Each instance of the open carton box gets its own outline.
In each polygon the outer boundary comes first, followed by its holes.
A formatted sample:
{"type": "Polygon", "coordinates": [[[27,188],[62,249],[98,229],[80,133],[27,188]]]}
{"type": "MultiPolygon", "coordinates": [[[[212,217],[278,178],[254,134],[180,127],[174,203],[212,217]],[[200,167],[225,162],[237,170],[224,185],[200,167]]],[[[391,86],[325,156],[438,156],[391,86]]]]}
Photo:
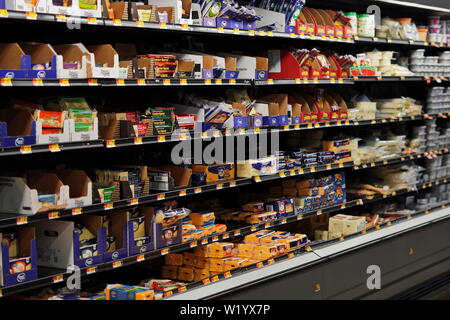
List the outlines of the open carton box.
{"type": "Polygon", "coordinates": [[[43,134],[43,130],[42,123],[41,121],[36,121],[36,143],[39,144],[51,144],[65,142],[69,142],[70,140],[70,121],[71,120],[68,119],[64,120],[64,125],[62,129],[62,133],[57,133],[43,134]]]}
{"type": "Polygon", "coordinates": [[[131,218],[128,222],[128,248],[130,256],[135,255],[142,254],[154,250],[154,244],[152,234],[152,225],[153,211],[148,209],[150,207],[139,207],[140,216],[137,218],[131,218]],[[141,237],[138,237],[138,233],[140,233],[141,237]]]}
{"type": "Polygon", "coordinates": [[[268,50],[269,68],[269,78],[274,79],[294,79],[304,77],[304,75],[302,75],[300,66],[297,60],[289,51],[285,50],[268,50]]]}
{"type": "Polygon", "coordinates": [[[58,170],[56,173],[58,177],[62,182],[65,185],[69,186],[69,198],[67,201],[67,208],[74,208],[86,206],[93,204],[92,182],[83,170],[66,169],[64,170],[58,170]]]}
{"type": "Polygon", "coordinates": [[[219,55],[226,57],[232,57],[236,58],[236,71],[238,71],[238,79],[245,79],[266,80],[268,77],[268,66],[269,62],[267,57],[255,57],[240,55],[234,55],[227,53],[222,53],[219,55]]]}
{"type": "Polygon", "coordinates": [[[41,212],[51,210],[58,210],[66,207],[69,196],[69,186],[64,185],[55,173],[28,172],[25,177],[18,177],[2,176],[0,179],[0,212],[11,213],[15,213],[27,215],[32,215],[41,212]],[[52,206],[44,206],[38,199],[39,192],[46,194],[58,194],[57,204],[52,206]]]}
{"type": "Polygon", "coordinates": [[[84,131],[76,132],[75,126],[75,119],[68,119],[69,131],[69,141],[85,141],[98,140],[99,134],[98,119],[97,117],[93,119],[93,129],[90,131],[84,131]]]}
{"type": "Polygon", "coordinates": [[[75,44],[70,44],[56,45],[52,47],[58,55],[57,60],[58,71],[57,73],[59,78],[68,79],[83,79],[92,77],[92,72],[89,66],[88,69],[88,59],[90,59],[90,55],[87,49],[80,43],[75,44]],[[74,69],[64,68],[64,64],[67,63],[67,64],[76,62],[80,65],[80,69],[74,69]]]}
{"type": "Polygon", "coordinates": [[[37,0],[33,1],[21,0],[5,0],[5,5],[6,9],[16,11],[35,12],[39,12],[43,13],[47,12],[47,0],[37,0]]]}
{"type": "Polygon", "coordinates": [[[37,64],[41,64],[50,63],[50,69],[44,70],[33,70],[33,67],[31,67],[29,78],[37,78],[56,79],[58,76],[58,63],[57,54],[55,50],[49,44],[35,43],[21,43],[20,45],[24,52],[31,57],[31,65],[37,64]]]}
{"type": "Polygon", "coordinates": [[[173,166],[165,165],[167,166],[148,167],[148,174],[150,181],[150,190],[163,191],[169,191],[178,188],[188,187],[192,173],[192,169],[177,166],[173,166]]]}
{"type": "Polygon", "coordinates": [[[165,225],[159,223],[155,223],[154,220],[156,213],[157,208],[149,206],[143,206],[139,208],[145,213],[145,216],[151,218],[152,230],[152,234],[154,242],[154,249],[159,249],[167,247],[172,245],[181,244],[182,240],[182,219],[173,224],[168,226],[163,226],[165,225]]]}
{"type": "Polygon", "coordinates": [[[69,0],[64,4],[66,5],[62,5],[61,6],[62,2],[58,0],[47,0],[47,11],[45,12],[52,14],[60,14],[70,16],[77,16],[79,15],[75,15],[75,4],[74,0],[69,0]]]}
{"type": "Polygon", "coordinates": [[[256,14],[262,17],[262,19],[258,21],[256,21],[255,26],[256,24],[256,29],[260,29],[260,28],[272,25],[275,25],[275,29],[272,31],[281,32],[287,32],[286,29],[286,15],[283,13],[272,11],[257,7],[247,6],[247,7],[252,9],[255,10],[256,14]]]}
{"type": "Polygon", "coordinates": [[[62,269],[65,270],[75,265],[81,268],[90,267],[101,263],[103,259],[103,251],[104,247],[101,243],[102,237],[103,220],[101,216],[91,215],[83,215],[76,219],[93,234],[97,239],[96,250],[96,255],[90,256],[87,254],[83,257],[80,248],[80,240],[79,233],[75,232],[76,221],[51,220],[36,224],[38,260],[38,265],[46,267],[62,269]]]}
{"type": "Polygon", "coordinates": [[[5,109],[4,112],[0,113],[0,146],[7,147],[27,145],[32,145],[36,144],[36,121],[33,120],[33,114],[28,110],[9,110],[5,109]]]}
{"type": "Polygon", "coordinates": [[[195,63],[194,70],[193,74],[195,79],[210,79],[214,78],[213,69],[215,62],[213,56],[207,55],[203,55],[191,53],[177,53],[176,56],[179,60],[188,61],[192,61],[195,63]]]}
{"type": "Polygon", "coordinates": [[[26,265],[30,265],[30,270],[26,270],[26,266],[24,271],[16,273],[11,273],[11,260],[15,259],[15,257],[9,257],[9,249],[8,245],[2,242],[4,235],[0,232],[0,243],[2,243],[0,254],[0,287],[4,286],[8,287],[37,279],[37,256],[36,243],[35,228],[32,226],[25,226],[17,228],[17,258],[26,258],[22,260],[26,265]]]}
{"type": "MultiPolygon", "coordinates": [[[[171,8],[171,10],[166,10],[166,12],[171,12],[171,14],[168,13],[169,17],[168,16],[168,21],[161,21],[158,14],[156,14],[159,22],[164,22],[178,24],[192,24],[190,19],[183,18],[183,1],[179,0],[149,0],[146,5],[154,5],[158,7],[158,9],[165,8],[171,8]]],[[[190,14],[190,11],[185,11],[189,14],[190,14]]],[[[186,2],[186,4],[191,1],[186,2]]]]}
{"type": "Polygon", "coordinates": [[[18,43],[0,43],[0,78],[21,79],[25,79],[30,77],[31,67],[31,57],[24,52],[18,43]]]}
{"type": "Polygon", "coordinates": [[[102,45],[95,45],[87,46],[87,48],[91,54],[90,64],[92,71],[92,78],[127,78],[127,68],[120,68],[119,63],[119,56],[113,47],[109,44],[104,44],[102,45]]]}
{"type": "Polygon", "coordinates": [[[104,218],[103,226],[99,238],[99,245],[104,247],[100,250],[103,252],[103,262],[109,262],[125,258],[129,255],[128,231],[129,219],[129,213],[126,211],[115,211],[117,212],[112,212],[102,218],[104,218]],[[109,250],[108,237],[115,237],[115,247],[110,249],[109,250]]]}
{"type": "MultiPolygon", "coordinates": [[[[288,95],[286,94],[271,94],[273,95],[268,95],[260,98],[259,100],[266,102],[272,103],[276,103],[278,106],[278,125],[280,126],[289,124],[288,111],[288,95]]],[[[263,122],[264,124],[264,120],[263,118],[263,122]]]]}
{"type": "Polygon", "coordinates": [[[254,108],[255,112],[263,116],[263,126],[279,126],[279,107],[278,103],[268,103],[264,101],[257,101],[259,102],[255,103],[254,108]]]}
{"type": "Polygon", "coordinates": [[[301,113],[300,115],[301,119],[301,123],[311,123],[318,122],[318,114],[315,108],[313,110],[313,106],[310,105],[311,100],[308,101],[304,96],[296,92],[295,92],[291,94],[292,100],[291,100],[293,103],[298,102],[301,106],[301,113]]]}
{"type": "Polygon", "coordinates": [[[237,59],[233,57],[225,57],[223,58],[224,64],[224,73],[223,71],[220,77],[226,79],[237,79],[239,75],[239,71],[237,71],[237,59]]]}

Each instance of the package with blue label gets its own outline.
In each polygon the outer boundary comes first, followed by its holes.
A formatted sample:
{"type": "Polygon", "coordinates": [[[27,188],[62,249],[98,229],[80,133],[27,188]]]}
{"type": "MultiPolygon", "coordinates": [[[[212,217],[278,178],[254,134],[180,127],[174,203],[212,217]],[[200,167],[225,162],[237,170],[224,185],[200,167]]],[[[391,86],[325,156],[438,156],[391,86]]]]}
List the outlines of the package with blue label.
{"type": "Polygon", "coordinates": [[[0,286],[11,286],[36,279],[37,277],[37,255],[35,235],[35,228],[31,226],[26,226],[24,227],[20,227],[11,232],[0,233],[0,241],[1,245],[0,256],[0,286]]]}
{"type": "Polygon", "coordinates": [[[203,213],[192,213],[188,216],[192,219],[192,222],[195,226],[200,227],[204,227],[209,226],[214,224],[215,220],[215,216],[214,212],[205,212],[203,213]]]}
{"type": "Polygon", "coordinates": [[[125,211],[116,211],[102,217],[104,218],[103,225],[102,236],[100,244],[104,246],[103,250],[103,262],[108,262],[124,258],[128,256],[129,250],[132,246],[130,239],[128,230],[129,226],[129,212],[125,211]]]}
{"type": "MultiPolygon", "coordinates": [[[[289,125],[291,121],[288,116],[288,94],[273,94],[269,95],[259,98],[258,103],[265,102],[273,106],[269,106],[269,109],[273,109],[274,116],[278,117],[276,125],[280,126],[289,125]],[[277,110],[277,114],[275,115],[275,110],[277,110]]],[[[265,122],[263,118],[263,123],[266,125],[272,125],[272,119],[268,118],[265,122]]]]}
{"type": "Polygon", "coordinates": [[[143,206],[139,209],[151,218],[152,224],[152,235],[154,239],[154,243],[155,249],[158,249],[172,245],[179,244],[182,242],[182,220],[188,216],[191,212],[190,210],[185,208],[159,207],[143,206]]]}
{"type": "Polygon", "coordinates": [[[277,172],[277,157],[273,156],[263,158],[259,159],[252,159],[241,161],[237,161],[237,177],[244,178],[249,178],[258,176],[276,174],[277,172]]]}
{"type": "Polygon", "coordinates": [[[216,182],[231,180],[235,178],[235,167],[233,163],[227,163],[223,164],[203,165],[193,165],[191,170],[195,173],[202,173],[206,174],[206,183],[208,184],[216,182]]]}
{"type": "Polygon", "coordinates": [[[108,285],[105,290],[106,300],[154,300],[154,291],[150,289],[142,287],[117,284],[113,285],[108,285]]]}

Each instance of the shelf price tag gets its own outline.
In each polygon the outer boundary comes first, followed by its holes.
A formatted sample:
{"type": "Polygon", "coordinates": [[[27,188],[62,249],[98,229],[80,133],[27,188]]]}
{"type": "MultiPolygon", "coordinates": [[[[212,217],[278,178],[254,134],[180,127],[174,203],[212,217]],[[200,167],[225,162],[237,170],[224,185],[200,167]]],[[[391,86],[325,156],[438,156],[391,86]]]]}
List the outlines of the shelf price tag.
{"type": "Polygon", "coordinates": [[[202,280],[203,285],[207,285],[211,283],[210,279],[206,279],[202,280]]]}
{"type": "Polygon", "coordinates": [[[33,78],[32,81],[33,86],[43,86],[43,80],[40,78],[33,78]]]}
{"type": "Polygon", "coordinates": [[[190,27],[189,29],[189,25],[185,24],[182,24],[181,27],[182,30],[189,31],[190,27]]]}
{"type": "Polygon", "coordinates": [[[145,79],[137,79],[137,85],[142,86],[142,85],[146,85],[146,83],[145,79]]]}
{"type": "Polygon", "coordinates": [[[258,34],[261,36],[265,36],[266,34],[266,32],[262,30],[261,30],[257,32],[259,33],[258,34]]]}
{"type": "Polygon", "coordinates": [[[60,152],[61,150],[59,144],[52,144],[48,146],[48,147],[51,153],[52,152],[60,152]]]}
{"type": "Polygon", "coordinates": [[[121,267],[123,264],[122,260],[117,260],[119,261],[115,261],[112,263],[112,267],[115,268],[121,267]]]}
{"type": "Polygon", "coordinates": [[[283,220],[282,218],[281,224],[286,224],[287,223],[287,219],[285,217],[283,220]]]}
{"type": "Polygon", "coordinates": [[[297,218],[297,220],[302,220],[303,219],[303,215],[298,215],[297,218]]]}
{"type": "Polygon", "coordinates": [[[59,217],[59,212],[55,211],[56,212],[52,212],[48,213],[48,219],[50,220],[54,219],[58,219],[59,217]]]}
{"type": "Polygon", "coordinates": [[[196,241],[192,241],[189,246],[191,247],[189,248],[193,248],[198,246],[198,242],[196,241]]]}
{"type": "Polygon", "coordinates": [[[87,18],[88,24],[93,24],[97,25],[97,18],[95,17],[89,17],[87,18]]]}
{"type": "Polygon", "coordinates": [[[270,228],[271,227],[271,223],[269,222],[267,223],[265,223],[264,227],[266,228],[270,228]]]}
{"type": "Polygon", "coordinates": [[[28,223],[28,219],[27,219],[28,217],[26,216],[22,216],[24,217],[18,217],[16,220],[16,225],[23,225],[28,223]]]}
{"type": "Polygon", "coordinates": [[[274,84],[274,83],[273,79],[267,79],[267,83],[270,84],[274,84]]]}
{"type": "Polygon", "coordinates": [[[217,236],[213,236],[212,241],[213,242],[217,242],[219,239],[219,237],[217,236]]]}
{"type": "Polygon", "coordinates": [[[163,85],[171,85],[171,80],[169,79],[163,79],[163,85]]]}
{"type": "Polygon", "coordinates": [[[263,262],[258,262],[256,265],[257,268],[262,268],[264,266],[263,262]]]}
{"type": "Polygon", "coordinates": [[[74,208],[73,207],[72,212],[73,217],[74,215],[78,215],[82,214],[82,208],[74,208]]]}
{"type": "Polygon", "coordinates": [[[165,248],[161,250],[160,254],[163,256],[163,255],[167,255],[169,252],[169,248],[165,248]]]}
{"type": "Polygon", "coordinates": [[[106,147],[109,148],[114,148],[116,146],[115,141],[116,140],[106,140],[106,147]]]}
{"type": "Polygon", "coordinates": [[[158,136],[157,139],[158,142],[165,142],[166,141],[166,137],[164,136],[158,136]]]}
{"type": "Polygon", "coordinates": [[[260,176],[256,176],[258,177],[254,177],[254,181],[258,183],[262,181],[260,176]]]}
{"type": "Polygon", "coordinates": [[[91,268],[87,268],[86,273],[87,275],[91,274],[96,273],[96,267],[89,267],[91,268]]]}
{"type": "Polygon", "coordinates": [[[201,245],[205,245],[208,244],[208,240],[209,239],[205,238],[201,240],[201,245]]]}
{"type": "Polygon", "coordinates": [[[26,15],[26,19],[29,20],[37,20],[37,13],[35,12],[26,12],[25,15],[26,15]]]}
{"type": "Polygon", "coordinates": [[[59,22],[65,22],[67,21],[67,17],[65,15],[61,14],[58,14],[54,17],[56,17],[56,21],[59,22]]]}
{"type": "Polygon", "coordinates": [[[23,154],[28,154],[32,153],[32,149],[31,146],[27,145],[28,146],[21,146],[20,149],[20,153],[23,154]]]}
{"type": "Polygon", "coordinates": [[[138,198],[134,198],[130,200],[130,205],[138,205],[139,201],[139,199],[138,198]]]}
{"type": "Polygon", "coordinates": [[[0,85],[3,86],[7,86],[9,87],[13,85],[12,83],[12,79],[10,78],[1,78],[0,81],[0,85]]]}
{"type": "Polygon", "coordinates": [[[167,291],[163,293],[163,295],[164,297],[168,297],[172,295],[173,295],[173,291],[167,291]]]}
{"type": "Polygon", "coordinates": [[[216,275],[217,276],[213,276],[211,279],[211,282],[215,282],[219,281],[219,277],[216,275]]]}
{"type": "Polygon", "coordinates": [[[138,255],[136,260],[138,261],[136,262],[140,262],[145,260],[145,255],[143,254],[139,255],[138,255]]]}
{"type": "Polygon", "coordinates": [[[124,86],[125,84],[125,80],[123,79],[116,79],[116,85],[119,86],[124,86]]]}
{"type": "Polygon", "coordinates": [[[186,196],[187,192],[186,190],[180,190],[179,192],[179,196],[182,197],[182,196],[186,196]]]}
{"type": "Polygon", "coordinates": [[[96,79],[88,79],[88,85],[91,86],[98,86],[98,80],[96,79]]]}
{"type": "Polygon", "coordinates": [[[178,288],[178,292],[181,293],[187,291],[187,287],[185,286],[180,287],[178,288]]]}
{"type": "Polygon", "coordinates": [[[250,36],[254,36],[255,34],[255,30],[248,30],[248,35],[250,36]]]}
{"type": "Polygon", "coordinates": [[[63,281],[63,275],[57,275],[52,278],[53,282],[54,283],[58,283],[63,281]]]}
{"type": "Polygon", "coordinates": [[[222,237],[223,241],[224,240],[229,238],[229,233],[224,233],[222,237]]]}
{"type": "Polygon", "coordinates": [[[290,259],[294,257],[295,256],[294,253],[289,253],[287,257],[289,258],[287,259],[290,259]]]}
{"type": "Polygon", "coordinates": [[[228,271],[223,274],[224,276],[224,278],[228,278],[232,277],[232,275],[230,271],[228,271]]]}
{"type": "Polygon", "coordinates": [[[240,30],[236,28],[234,30],[233,28],[233,33],[236,34],[240,34],[240,30]]]}
{"type": "Polygon", "coordinates": [[[253,225],[250,227],[250,231],[253,232],[257,230],[258,228],[258,226],[257,225],[253,225]]]}
{"type": "Polygon", "coordinates": [[[318,216],[322,214],[322,210],[320,208],[318,211],[317,209],[316,215],[318,216]]]}
{"type": "Polygon", "coordinates": [[[216,85],[218,85],[222,84],[222,79],[216,79],[215,82],[216,85]]]}
{"type": "Polygon", "coordinates": [[[113,209],[113,203],[111,202],[107,202],[109,203],[105,203],[103,207],[104,207],[104,210],[108,210],[113,209]]]}
{"type": "Polygon", "coordinates": [[[240,230],[235,230],[234,232],[234,236],[240,236],[241,232],[240,230]]]}
{"type": "Polygon", "coordinates": [[[137,20],[136,22],[136,26],[139,27],[144,27],[144,21],[140,20],[137,20]]]}
{"type": "Polygon", "coordinates": [[[285,178],[286,176],[285,172],[279,172],[279,176],[282,178],[285,178]]]}
{"type": "Polygon", "coordinates": [[[216,186],[216,190],[224,189],[223,188],[223,184],[217,184],[216,186]]]}
{"type": "Polygon", "coordinates": [[[162,29],[167,29],[167,24],[165,22],[161,22],[160,24],[159,22],[159,27],[162,29]]]}
{"type": "Polygon", "coordinates": [[[202,192],[202,189],[199,187],[198,187],[194,189],[194,193],[197,194],[202,192]]]}
{"type": "Polygon", "coordinates": [[[134,138],[134,144],[137,145],[141,145],[143,143],[142,138],[143,137],[138,137],[134,138]]]}
{"type": "MultiPolygon", "coordinates": [[[[8,10],[4,9],[0,9],[0,17],[7,18],[8,16],[8,10]]],[[[1,297],[1,293],[0,295],[1,297]]]]}
{"type": "Polygon", "coordinates": [[[113,25],[116,26],[121,26],[122,24],[122,23],[121,19],[113,19],[113,25]]]}
{"type": "Polygon", "coordinates": [[[165,194],[158,194],[157,196],[157,200],[164,200],[165,198],[165,194]]]}

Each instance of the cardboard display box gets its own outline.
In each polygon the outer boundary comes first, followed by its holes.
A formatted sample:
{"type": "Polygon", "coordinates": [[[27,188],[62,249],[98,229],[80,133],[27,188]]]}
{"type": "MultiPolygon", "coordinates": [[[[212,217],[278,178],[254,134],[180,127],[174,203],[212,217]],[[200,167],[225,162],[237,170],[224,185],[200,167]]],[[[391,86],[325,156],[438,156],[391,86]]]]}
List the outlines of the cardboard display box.
{"type": "Polygon", "coordinates": [[[150,181],[150,190],[165,191],[173,190],[175,188],[181,188],[189,186],[190,181],[192,173],[192,169],[188,168],[181,167],[175,166],[161,166],[157,167],[148,167],[148,174],[150,181]]]}
{"type": "Polygon", "coordinates": [[[0,43],[0,78],[21,79],[25,79],[30,77],[31,67],[31,57],[24,52],[18,43],[0,43]]]}
{"type": "Polygon", "coordinates": [[[69,198],[67,201],[67,208],[74,208],[86,206],[93,204],[93,194],[92,183],[90,179],[84,171],[80,170],[67,169],[65,170],[58,170],[56,174],[63,184],[69,186],[69,198]]]}
{"type": "Polygon", "coordinates": [[[58,77],[64,79],[79,79],[92,78],[92,73],[90,66],[88,69],[88,61],[90,58],[89,52],[85,46],[80,43],[75,44],[71,44],[57,45],[53,46],[53,48],[57,54],[58,77]],[[80,68],[74,69],[70,67],[74,61],[80,68]]]}
{"type": "Polygon", "coordinates": [[[157,209],[154,207],[142,207],[141,209],[144,211],[146,216],[152,216],[152,234],[154,241],[154,249],[159,249],[178,244],[182,243],[182,220],[170,225],[166,226],[159,223],[155,223],[154,219],[157,209]]]}
{"type": "Polygon", "coordinates": [[[0,146],[5,147],[28,145],[32,145],[36,144],[36,121],[33,121],[33,114],[28,110],[10,110],[4,109],[4,112],[0,113],[0,146]]]}
{"type": "Polygon", "coordinates": [[[142,254],[154,250],[154,240],[152,234],[153,230],[152,226],[153,210],[149,209],[149,207],[139,207],[140,216],[136,218],[130,218],[130,221],[128,221],[128,246],[130,255],[135,255],[142,254]]]}
{"type": "Polygon", "coordinates": [[[0,233],[0,241],[1,245],[0,256],[0,287],[5,286],[12,286],[37,279],[37,256],[36,243],[35,228],[32,226],[18,227],[13,234],[0,233]]]}
{"type": "Polygon", "coordinates": [[[22,49],[25,53],[31,57],[31,68],[29,76],[31,78],[35,78],[56,79],[58,76],[58,60],[56,51],[49,44],[35,43],[21,43],[20,45],[22,49]]]}
{"type": "Polygon", "coordinates": [[[36,121],[36,143],[39,144],[51,144],[65,142],[69,142],[70,140],[70,121],[71,120],[68,119],[64,120],[64,125],[62,129],[62,133],[57,133],[43,134],[43,130],[42,123],[41,121],[36,121]]]}
{"type": "Polygon", "coordinates": [[[113,47],[109,44],[104,44],[102,45],[95,45],[87,46],[87,48],[91,54],[90,57],[90,66],[92,70],[92,78],[127,78],[127,69],[119,67],[119,56],[113,47]]]}
{"type": "Polygon", "coordinates": [[[129,255],[128,229],[129,219],[129,213],[126,211],[118,211],[110,213],[102,218],[104,219],[103,225],[99,239],[99,245],[104,246],[101,250],[103,253],[103,262],[109,262],[125,258],[129,255]]]}
{"type": "Polygon", "coordinates": [[[81,268],[93,266],[100,264],[103,260],[103,251],[104,247],[100,242],[103,238],[102,232],[103,222],[102,217],[93,215],[83,215],[74,221],[52,220],[36,224],[36,232],[38,259],[38,265],[41,266],[62,269],[70,268],[75,265],[81,268]],[[76,232],[75,226],[76,222],[81,222],[97,240],[97,244],[93,246],[96,253],[87,253],[83,255],[80,244],[80,234],[76,232]]]}
{"type": "Polygon", "coordinates": [[[93,123],[93,130],[89,131],[86,131],[76,132],[75,127],[75,120],[73,119],[68,119],[69,129],[69,141],[85,141],[98,140],[99,136],[98,118],[94,118],[93,123]]]}
{"type": "Polygon", "coordinates": [[[55,173],[30,172],[24,177],[14,177],[4,176],[0,177],[0,212],[9,213],[16,213],[30,215],[49,210],[57,210],[65,208],[70,195],[69,186],[64,185],[55,173]],[[47,203],[46,205],[39,201],[38,194],[40,192],[46,194],[49,192],[58,196],[56,204],[47,203]]]}
{"type": "Polygon", "coordinates": [[[39,12],[43,13],[47,12],[47,1],[52,1],[50,0],[37,0],[34,2],[29,3],[31,2],[24,0],[5,0],[5,8],[9,10],[17,11],[34,12],[39,12]]]}

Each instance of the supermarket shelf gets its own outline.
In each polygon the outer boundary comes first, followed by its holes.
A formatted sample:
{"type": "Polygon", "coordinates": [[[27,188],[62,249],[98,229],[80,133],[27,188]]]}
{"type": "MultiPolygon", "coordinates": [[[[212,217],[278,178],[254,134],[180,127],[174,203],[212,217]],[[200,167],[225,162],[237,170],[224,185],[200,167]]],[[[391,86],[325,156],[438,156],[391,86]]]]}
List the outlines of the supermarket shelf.
{"type": "Polygon", "coordinates": [[[357,250],[373,243],[378,242],[441,220],[450,218],[450,210],[446,208],[447,203],[432,209],[417,213],[414,217],[410,216],[398,219],[348,237],[341,237],[328,246],[317,248],[308,244],[304,247],[288,254],[275,259],[270,259],[255,265],[250,266],[246,268],[236,269],[190,285],[186,288],[181,289],[176,292],[165,292],[165,300],[175,300],[210,299],[239,289],[250,285],[282,276],[285,274],[305,268],[312,265],[327,261],[331,257],[344,254],[351,250],[357,250]]]}
{"type": "Polygon", "coordinates": [[[4,147],[0,147],[0,157],[5,156],[18,155],[36,153],[49,153],[65,151],[70,150],[75,150],[97,148],[101,148],[105,145],[103,140],[91,140],[89,141],[65,142],[54,144],[40,144],[28,146],[4,147]]]}
{"type": "MultiPolygon", "coordinates": [[[[231,130],[220,130],[204,132],[199,134],[192,131],[169,135],[157,135],[148,137],[122,138],[110,140],[98,140],[74,142],[66,142],[51,144],[32,145],[11,147],[0,147],[0,157],[5,156],[25,155],[35,153],[49,153],[70,150],[74,150],[96,148],[105,148],[109,149],[119,147],[124,147],[173,142],[179,142],[184,140],[197,139],[210,139],[215,137],[228,136],[245,136],[265,133],[286,132],[337,127],[359,126],[406,122],[407,121],[415,121],[429,119],[433,118],[429,115],[425,114],[423,115],[384,119],[354,121],[352,120],[342,120],[316,123],[289,125],[278,127],[241,129],[231,130]]],[[[435,116],[445,117],[450,116],[450,114],[440,114],[435,116]]]]}
{"type": "MultiPolygon", "coordinates": [[[[171,246],[150,252],[125,258],[121,260],[100,264],[92,267],[85,268],[81,270],[81,276],[85,276],[96,273],[112,270],[116,268],[131,265],[143,261],[166,255],[169,253],[187,250],[194,247],[220,241],[235,239],[257,231],[274,227],[306,219],[328,213],[336,212],[348,208],[358,206],[405,194],[432,187],[431,186],[449,182],[447,177],[424,184],[419,185],[415,188],[401,190],[391,193],[390,195],[364,199],[357,199],[349,201],[345,203],[327,207],[320,209],[298,214],[264,223],[246,226],[225,232],[225,233],[208,237],[187,243],[171,246]]],[[[276,262],[292,258],[299,255],[304,256],[304,252],[313,250],[315,244],[311,243],[302,248],[288,254],[243,268],[233,270],[202,281],[191,283],[179,292],[190,289],[198,290],[196,288],[225,279],[232,277],[233,275],[255,269],[265,270],[261,267],[271,265],[276,262]]],[[[50,275],[47,274],[49,270],[43,269],[45,276],[33,281],[14,286],[3,288],[0,289],[0,297],[15,294],[32,289],[50,285],[60,282],[70,276],[70,273],[64,270],[57,270],[53,269],[50,275]]],[[[166,292],[165,296],[171,296],[175,292],[166,292]]],[[[343,237],[337,240],[332,240],[332,242],[343,241],[343,237]]],[[[382,227],[367,231],[377,231],[382,227]]],[[[426,213],[431,212],[427,209],[426,213]]]]}
{"type": "Polygon", "coordinates": [[[408,1],[400,0],[402,1],[396,0],[374,0],[377,2],[388,4],[397,5],[403,7],[410,7],[418,9],[429,10],[429,11],[445,13],[450,13],[450,9],[448,9],[440,7],[425,5],[417,3],[413,1],[408,1]]]}
{"type": "Polygon", "coordinates": [[[79,215],[92,213],[105,214],[107,211],[115,209],[124,209],[136,206],[140,204],[147,204],[159,201],[173,199],[190,195],[217,191],[263,182],[289,177],[305,175],[311,173],[317,173],[346,168],[350,168],[354,170],[359,170],[393,164],[450,152],[449,148],[432,152],[427,152],[419,154],[407,155],[400,157],[371,163],[362,165],[354,165],[353,162],[349,162],[338,164],[332,164],[309,168],[283,171],[276,174],[264,176],[259,176],[251,178],[244,178],[196,187],[183,188],[167,192],[148,195],[138,198],[124,199],[106,203],[100,203],[87,206],[56,211],[48,211],[29,216],[3,213],[0,214],[0,229],[42,221],[67,218],[79,215]]]}
{"type": "Polygon", "coordinates": [[[83,25],[88,25],[101,26],[111,28],[134,29],[158,31],[165,32],[181,32],[211,35],[211,34],[220,35],[252,37],[261,38],[290,39],[308,41],[316,41],[329,43],[364,44],[370,43],[379,44],[383,44],[402,45],[414,47],[431,47],[446,48],[450,46],[443,43],[432,43],[425,41],[404,40],[379,38],[375,37],[371,38],[355,36],[354,38],[349,38],[308,35],[282,32],[255,30],[225,29],[220,27],[212,27],[189,25],[177,24],[157,23],[138,21],[130,21],[117,19],[89,18],[84,17],[82,18],[62,15],[58,15],[39,13],[29,13],[14,11],[0,10],[0,20],[16,20],[37,21],[61,23],[75,23],[83,25]]]}

